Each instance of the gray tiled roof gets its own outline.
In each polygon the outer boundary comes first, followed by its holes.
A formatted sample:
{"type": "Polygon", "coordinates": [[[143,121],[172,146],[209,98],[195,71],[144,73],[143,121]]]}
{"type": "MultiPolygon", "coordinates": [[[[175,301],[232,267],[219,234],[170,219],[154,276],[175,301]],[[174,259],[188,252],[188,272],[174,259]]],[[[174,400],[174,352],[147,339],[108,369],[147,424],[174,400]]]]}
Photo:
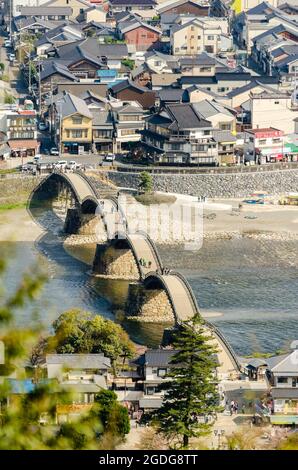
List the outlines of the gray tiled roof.
{"type": "Polygon", "coordinates": [[[166,108],[170,117],[173,119],[173,123],[168,127],[174,130],[179,129],[179,130],[188,129],[208,128],[212,127],[211,123],[206,120],[201,118],[196,112],[193,106],[187,102],[183,104],[175,104],[167,105],[166,108]]]}
{"type": "Polygon", "coordinates": [[[169,365],[170,361],[173,356],[177,351],[165,349],[157,349],[155,350],[147,350],[145,353],[145,361],[146,365],[150,366],[159,367],[165,367],[169,365]]]}
{"type": "Polygon", "coordinates": [[[182,101],[183,94],[185,93],[185,90],[177,88],[165,88],[167,89],[162,89],[158,91],[158,95],[161,101],[182,101]]]}
{"type": "Polygon", "coordinates": [[[214,131],[213,133],[213,137],[216,142],[236,142],[237,140],[236,136],[231,133],[230,131],[220,130],[218,131],[214,131]]]}
{"type": "Polygon", "coordinates": [[[161,407],[162,403],[162,398],[149,398],[151,397],[145,398],[145,397],[139,400],[139,406],[140,408],[149,409],[157,409],[161,407]]]}
{"type": "Polygon", "coordinates": [[[41,81],[52,75],[57,73],[58,74],[63,76],[73,81],[78,81],[78,80],[68,69],[64,64],[60,63],[59,62],[59,61],[52,60],[50,61],[44,61],[42,67],[40,77],[41,81]]]}
{"type": "Polygon", "coordinates": [[[66,367],[77,369],[107,369],[111,367],[110,359],[105,357],[103,353],[98,354],[48,354],[46,357],[46,364],[61,364],[66,367]]]}
{"type": "Polygon", "coordinates": [[[220,113],[224,114],[228,116],[231,116],[231,112],[228,111],[224,106],[219,103],[215,101],[205,100],[204,100],[197,103],[193,103],[193,106],[197,113],[205,119],[209,119],[208,118],[217,114],[220,113]]]}
{"type": "Polygon", "coordinates": [[[274,399],[284,398],[287,399],[297,399],[298,397],[298,388],[286,388],[280,387],[282,388],[275,387],[271,389],[271,394],[274,399]]]}
{"type": "Polygon", "coordinates": [[[21,7],[20,15],[25,16],[41,16],[54,15],[71,16],[72,14],[72,9],[71,7],[57,6],[48,7],[42,5],[34,7],[31,7],[27,6],[21,7]]]}
{"type": "Polygon", "coordinates": [[[181,57],[181,59],[179,59],[181,66],[186,65],[215,65],[216,63],[216,59],[205,52],[202,52],[202,53],[195,56],[185,57],[181,57]]]}

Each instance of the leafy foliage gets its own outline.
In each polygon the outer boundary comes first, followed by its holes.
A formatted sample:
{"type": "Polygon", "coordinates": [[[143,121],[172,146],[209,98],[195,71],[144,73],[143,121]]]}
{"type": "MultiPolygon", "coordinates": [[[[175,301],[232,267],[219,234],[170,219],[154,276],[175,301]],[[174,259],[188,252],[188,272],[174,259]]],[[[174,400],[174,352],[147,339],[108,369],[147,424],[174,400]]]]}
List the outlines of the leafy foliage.
{"type": "MultiPolygon", "coordinates": [[[[9,296],[2,287],[0,291],[0,340],[5,344],[5,364],[0,365],[0,403],[1,415],[0,438],[0,450],[39,450],[62,449],[70,450],[75,449],[113,449],[119,441],[129,430],[129,422],[126,410],[119,403],[110,402],[111,412],[106,418],[105,426],[101,423],[102,409],[100,401],[91,405],[82,406],[73,404],[75,398],[70,392],[65,392],[58,383],[52,380],[34,380],[18,381],[18,384],[30,384],[29,391],[26,387],[17,394],[12,394],[12,381],[5,378],[13,372],[19,378],[25,379],[25,373],[22,366],[29,356],[32,364],[38,366],[44,346],[44,338],[37,343],[41,330],[40,325],[26,329],[17,327],[14,320],[16,315],[24,306],[28,302],[32,302],[37,296],[46,280],[46,276],[35,267],[32,271],[25,274],[17,290],[9,296]],[[59,416],[70,409],[78,410],[75,420],[65,423],[60,423],[59,416]]],[[[6,266],[5,262],[0,258],[0,286],[4,286],[4,278],[6,266]]]]}
{"type": "Polygon", "coordinates": [[[212,337],[207,335],[200,316],[196,315],[191,319],[183,323],[174,337],[173,345],[176,351],[171,360],[171,369],[162,388],[165,392],[162,407],[153,414],[153,418],[157,425],[157,430],[167,437],[169,441],[173,441],[175,446],[188,448],[190,437],[198,437],[209,433],[211,425],[204,422],[204,416],[211,414],[219,409],[217,386],[214,372],[217,364],[214,355],[216,351],[211,343],[212,337]]]}
{"type": "Polygon", "coordinates": [[[148,172],[142,172],[140,175],[140,180],[139,187],[145,192],[151,192],[153,188],[153,184],[152,177],[148,172]]]}
{"type": "Polygon", "coordinates": [[[53,324],[55,335],[49,339],[49,344],[50,348],[54,349],[59,353],[98,353],[103,352],[114,363],[121,357],[132,357],[135,351],[134,346],[126,332],[120,326],[109,320],[97,315],[95,316],[88,312],[82,311],[79,309],[74,309],[61,314],[53,324]]]}
{"type": "Polygon", "coordinates": [[[95,402],[99,405],[98,412],[100,420],[103,424],[105,431],[112,434],[124,437],[130,430],[130,423],[128,414],[128,410],[117,402],[117,396],[114,391],[107,390],[103,390],[97,394],[95,398],[95,402]]]}

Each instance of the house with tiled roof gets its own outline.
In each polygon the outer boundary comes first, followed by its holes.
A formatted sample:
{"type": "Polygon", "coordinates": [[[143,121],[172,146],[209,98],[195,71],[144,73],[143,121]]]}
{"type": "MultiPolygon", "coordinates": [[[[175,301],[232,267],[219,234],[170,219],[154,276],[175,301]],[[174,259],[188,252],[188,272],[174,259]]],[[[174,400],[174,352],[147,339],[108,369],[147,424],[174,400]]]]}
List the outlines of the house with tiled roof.
{"type": "Polygon", "coordinates": [[[212,136],[213,127],[210,121],[202,118],[190,103],[168,104],[161,110],[147,119],[142,141],[144,145],[153,156],[156,162],[166,164],[182,164],[189,165],[208,164],[215,165],[217,162],[217,146],[215,141],[212,136]]]}
{"type": "Polygon", "coordinates": [[[158,42],[161,35],[161,31],[157,28],[151,25],[140,20],[135,19],[135,20],[122,21],[117,24],[117,31],[119,39],[125,40],[126,45],[127,44],[129,52],[144,51],[158,47],[158,42]]]}

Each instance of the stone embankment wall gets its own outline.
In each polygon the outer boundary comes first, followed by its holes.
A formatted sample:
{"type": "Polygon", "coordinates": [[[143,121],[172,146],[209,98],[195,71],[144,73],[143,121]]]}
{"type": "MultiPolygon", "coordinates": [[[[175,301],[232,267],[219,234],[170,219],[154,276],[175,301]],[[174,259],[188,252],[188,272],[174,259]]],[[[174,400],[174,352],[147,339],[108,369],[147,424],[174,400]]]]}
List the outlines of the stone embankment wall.
{"type": "MultiPolygon", "coordinates": [[[[167,192],[200,196],[205,196],[209,198],[240,198],[249,196],[253,191],[265,191],[276,196],[282,193],[298,192],[298,169],[284,170],[242,173],[190,174],[152,174],[154,190],[167,192]]],[[[121,187],[127,187],[137,189],[140,181],[138,173],[125,173],[109,171],[108,175],[111,181],[121,187]]]]}
{"type": "Polygon", "coordinates": [[[139,271],[134,257],[132,252],[129,248],[125,249],[117,249],[114,247],[107,244],[103,244],[101,245],[97,245],[96,252],[93,265],[93,273],[120,279],[134,279],[138,280],[140,277],[139,271]]]}
{"type": "Polygon", "coordinates": [[[30,195],[33,190],[38,184],[41,181],[42,177],[38,176],[7,176],[0,179],[0,204],[7,204],[26,203],[30,195]]]}
{"type": "Polygon", "coordinates": [[[142,284],[129,284],[129,291],[126,305],[125,314],[129,318],[145,322],[151,322],[158,323],[162,322],[169,323],[174,323],[174,314],[172,306],[166,293],[163,289],[145,289],[142,284]]]}

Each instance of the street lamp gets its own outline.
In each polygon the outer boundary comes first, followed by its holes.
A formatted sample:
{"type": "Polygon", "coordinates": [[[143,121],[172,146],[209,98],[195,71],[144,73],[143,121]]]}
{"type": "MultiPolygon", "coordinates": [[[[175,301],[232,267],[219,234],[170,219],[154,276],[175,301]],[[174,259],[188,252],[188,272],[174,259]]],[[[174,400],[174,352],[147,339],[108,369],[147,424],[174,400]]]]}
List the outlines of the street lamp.
{"type": "Polygon", "coordinates": [[[223,429],[215,429],[214,432],[215,438],[217,435],[218,439],[218,449],[220,449],[221,441],[221,437],[224,436],[225,432],[225,430],[223,429]]]}

